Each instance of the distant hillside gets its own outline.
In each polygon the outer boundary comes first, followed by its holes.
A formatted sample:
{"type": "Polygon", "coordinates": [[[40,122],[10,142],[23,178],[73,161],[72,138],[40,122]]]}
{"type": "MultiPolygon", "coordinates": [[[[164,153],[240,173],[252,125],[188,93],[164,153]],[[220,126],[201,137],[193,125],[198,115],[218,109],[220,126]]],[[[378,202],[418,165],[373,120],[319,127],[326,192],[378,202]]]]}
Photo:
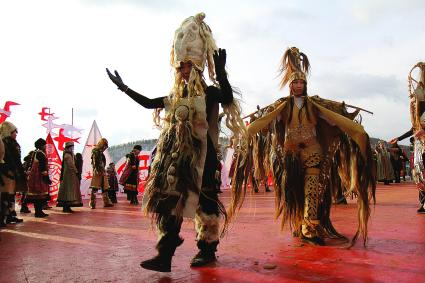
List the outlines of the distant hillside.
{"type": "MultiPolygon", "coordinates": [[[[114,145],[109,148],[109,152],[113,161],[116,162],[131,151],[136,144],[140,144],[145,151],[152,151],[155,146],[157,142],[157,139],[150,139],[146,140],[139,140],[123,144],[114,145]]],[[[219,143],[222,145],[222,150],[224,150],[225,146],[228,145],[229,141],[226,137],[220,137],[219,143]]],[[[380,139],[376,138],[370,138],[372,148],[374,148],[380,139]]],[[[409,146],[400,145],[401,148],[405,150],[406,153],[409,153],[409,146]]]]}
{"type": "MultiPolygon", "coordinates": [[[[123,144],[114,145],[108,148],[108,150],[110,154],[112,159],[115,163],[118,161],[132,150],[134,146],[138,144],[142,146],[142,150],[145,151],[151,151],[156,146],[157,140],[158,139],[149,139],[145,140],[139,140],[123,144]]],[[[219,143],[224,147],[221,148],[225,149],[223,148],[228,145],[229,141],[227,138],[220,137],[219,139],[219,143]]]]}
{"type": "Polygon", "coordinates": [[[156,145],[157,139],[150,139],[146,140],[139,140],[123,144],[114,145],[108,148],[108,150],[110,154],[112,159],[115,163],[118,161],[132,150],[134,146],[138,144],[142,146],[142,150],[145,151],[151,151],[155,146],[156,145]]]}

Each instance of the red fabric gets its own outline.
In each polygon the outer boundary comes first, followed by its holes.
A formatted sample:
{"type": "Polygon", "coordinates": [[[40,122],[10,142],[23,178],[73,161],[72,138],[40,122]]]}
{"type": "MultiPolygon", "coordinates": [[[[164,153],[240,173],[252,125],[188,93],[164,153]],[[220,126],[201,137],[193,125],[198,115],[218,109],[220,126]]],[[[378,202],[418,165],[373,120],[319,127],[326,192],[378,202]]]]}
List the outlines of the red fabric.
{"type": "Polygon", "coordinates": [[[132,170],[131,166],[127,162],[123,171],[122,175],[121,175],[119,180],[119,184],[124,185],[125,185],[126,182],[132,171],[132,170]]]}
{"type": "Polygon", "coordinates": [[[32,197],[30,198],[44,197],[48,194],[49,190],[49,185],[45,183],[42,179],[42,175],[39,169],[39,165],[38,161],[34,161],[30,170],[30,172],[28,178],[28,195],[32,197]]]}

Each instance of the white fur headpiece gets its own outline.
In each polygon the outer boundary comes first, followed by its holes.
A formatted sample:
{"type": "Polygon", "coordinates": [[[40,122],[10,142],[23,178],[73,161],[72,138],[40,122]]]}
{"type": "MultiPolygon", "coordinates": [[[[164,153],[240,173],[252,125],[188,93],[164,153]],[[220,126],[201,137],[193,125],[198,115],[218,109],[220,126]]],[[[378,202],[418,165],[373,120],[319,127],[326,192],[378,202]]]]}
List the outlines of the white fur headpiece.
{"type": "Polygon", "coordinates": [[[194,16],[192,16],[184,20],[180,27],[177,29],[175,33],[171,55],[171,65],[176,68],[180,67],[181,62],[186,62],[191,61],[194,67],[199,70],[203,71],[207,62],[210,79],[213,78],[215,73],[214,70],[213,54],[217,49],[210,27],[203,21],[205,17],[205,13],[199,13],[194,16]]]}

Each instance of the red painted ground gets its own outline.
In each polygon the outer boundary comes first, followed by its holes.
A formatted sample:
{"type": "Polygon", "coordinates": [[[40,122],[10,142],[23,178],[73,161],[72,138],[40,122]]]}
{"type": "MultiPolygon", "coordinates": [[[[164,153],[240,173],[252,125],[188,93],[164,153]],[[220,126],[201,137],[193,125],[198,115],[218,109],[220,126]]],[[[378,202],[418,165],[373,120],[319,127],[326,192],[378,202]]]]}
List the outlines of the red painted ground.
{"type": "MultiPolygon", "coordinates": [[[[273,193],[249,196],[239,217],[219,246],[218,261],[214,266],[195,269],[189,268],[189,261],[197,251],[194,239],[195,233],[191,222],[186,222],[181,230],[186,242],[176,251],[171,273],[159,273],[145,270],[139,267],[140,261],[153,256],[156,237],[150,226],[150,220],[142,215],[139,207],[130,206],[123,198],[115,208],[101,209],[76,208],[77,212],[71,215],[63,214],[58,207],[47,212],[51,215],[45,219],[36,219],[32,215],[23,217],[24,223],[10,226],[0,231],[0,282],[294,282],[305,281],[350,282],[423,282],[425,275],[425,215],[417,215],[417,192],[411,184],[378,186],[377,203],[374,209],[370,226],[368,247],[364,248],[360,241],[350,251],[336,246],[316,247],[304,246],[290,235],[289,230],[279,231],[279,224],[273,221],[273,193]],[[263,268],[264,264],[274,264],[276,268],[269,270],[263,268]]],[[[347,206],[337,206],[332,211],[334,223],[338,230],[350,238],[356,231],[355,204],[347,206]]],[[[229,194],[224,192],[223,199],[227,203],[229,194]]]]}

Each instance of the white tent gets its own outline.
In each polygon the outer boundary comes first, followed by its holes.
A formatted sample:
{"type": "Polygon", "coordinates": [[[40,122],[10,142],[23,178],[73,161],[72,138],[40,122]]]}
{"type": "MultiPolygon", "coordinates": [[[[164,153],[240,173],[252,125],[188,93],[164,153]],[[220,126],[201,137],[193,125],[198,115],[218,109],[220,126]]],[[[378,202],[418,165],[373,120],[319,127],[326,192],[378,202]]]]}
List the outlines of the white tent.
{"type": "MultiPolygon", "coordinates": [[[[83,163],[82,175],[81,186],[80,190],[83,198],[88,198],[88,191],[93,173],[92,169],[91,160],[91,155],[93,147],[95,146],[102,137],[102,136],[95,120],[94,120],[86,142],[82,153],[83,163]]],[[[104,152],[106,159],[106,166],[112,161],[109,152],[107,148],[104,152]]]]}

